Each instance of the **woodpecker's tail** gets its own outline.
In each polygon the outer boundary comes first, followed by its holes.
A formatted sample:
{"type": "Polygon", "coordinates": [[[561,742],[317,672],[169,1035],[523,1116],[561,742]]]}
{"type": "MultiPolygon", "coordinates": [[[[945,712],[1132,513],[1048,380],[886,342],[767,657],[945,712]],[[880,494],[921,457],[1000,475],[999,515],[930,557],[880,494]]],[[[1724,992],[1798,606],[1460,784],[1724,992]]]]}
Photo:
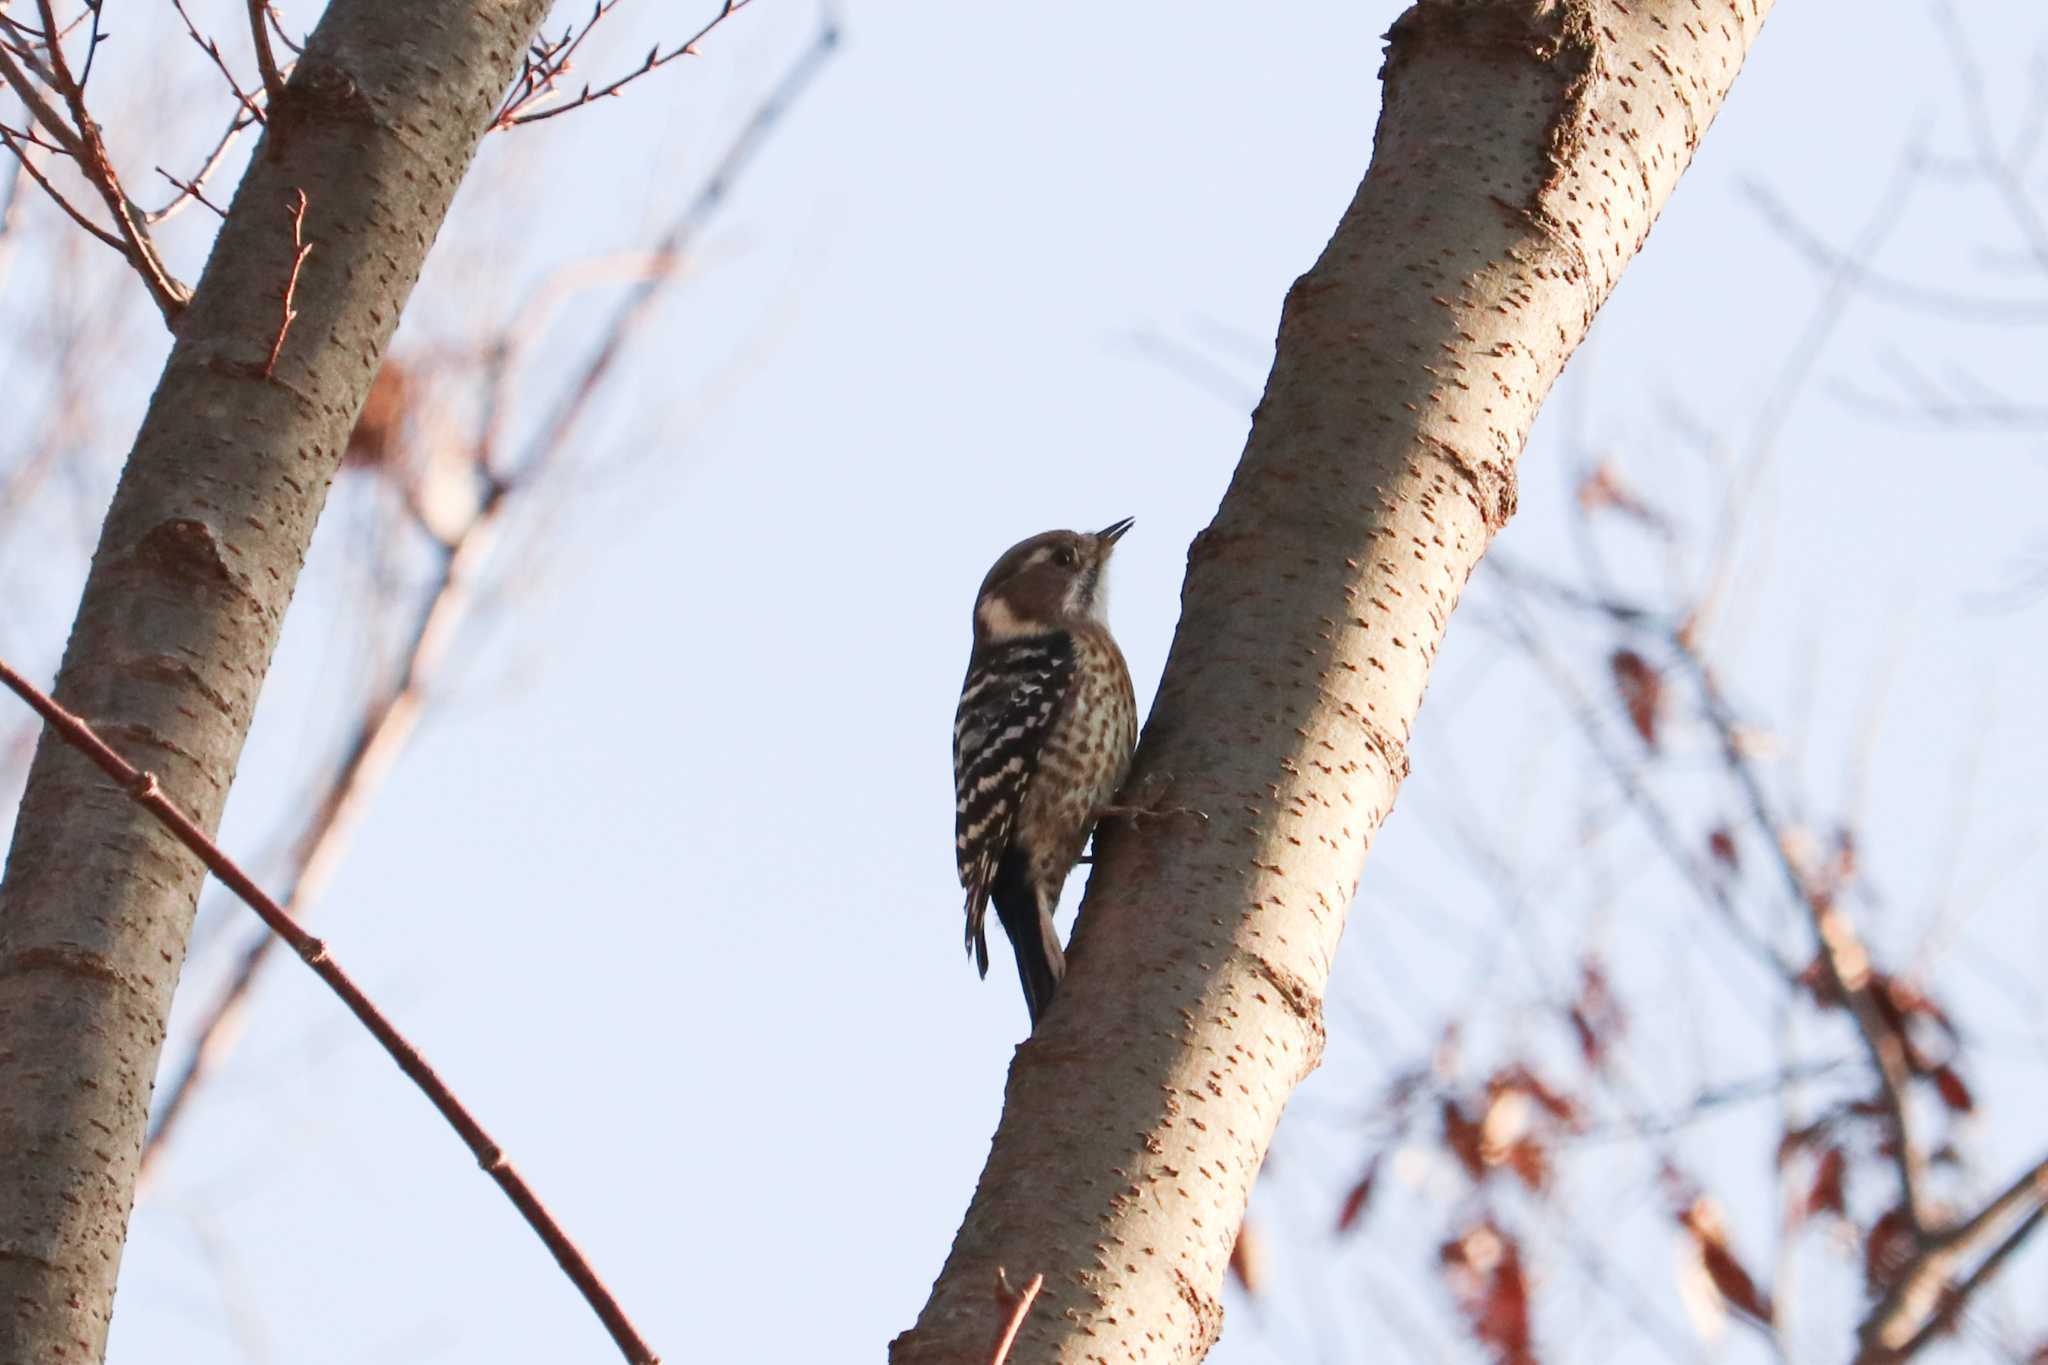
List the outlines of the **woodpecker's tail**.
{"type": "Polygon", "coordinates": [[[1065,971],[1064,956],[1054,923],[1051,906],[1041,907],[1024,871],[1022,858],[1006,859],[994,886],[992,897],[998,916],[1013,947],[1023,991],[1034,1029],[1051,1003],[1065,971]]]}

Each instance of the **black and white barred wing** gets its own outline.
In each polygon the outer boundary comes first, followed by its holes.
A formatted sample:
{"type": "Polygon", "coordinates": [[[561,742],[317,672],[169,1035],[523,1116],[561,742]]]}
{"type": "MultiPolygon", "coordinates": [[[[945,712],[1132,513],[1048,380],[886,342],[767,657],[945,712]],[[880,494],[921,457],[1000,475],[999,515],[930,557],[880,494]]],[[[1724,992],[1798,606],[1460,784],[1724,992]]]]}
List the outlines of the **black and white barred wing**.
{"type": "Polygon", "coordinates": [[[989,645],[977,653],[964,684],[953,732],[956,787],[956,848],[960,879],[966,891],[966,944],[983,976],[989,967],[983,921],[999,866],[1009,846],[1025,790],[1037,768],[1040,753],[1075,673],[1075,652],[1071,638],[1063,633],[989,645]]]}

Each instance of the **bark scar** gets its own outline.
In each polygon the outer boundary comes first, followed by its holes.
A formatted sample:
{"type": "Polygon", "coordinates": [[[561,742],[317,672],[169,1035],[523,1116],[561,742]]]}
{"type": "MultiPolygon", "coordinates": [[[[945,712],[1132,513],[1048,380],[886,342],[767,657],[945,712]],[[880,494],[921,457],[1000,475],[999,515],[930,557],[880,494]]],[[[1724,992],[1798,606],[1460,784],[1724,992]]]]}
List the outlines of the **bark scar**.
{"type": "Polygon", "coordinates": [[[273,158],[282,154],[284,142],[299,129],[316,122],[327,126],[350,124],[377,126],[376,110],[354,77],[345,69],[330,62],[302,59],[269,118],[270,154],[273,158]]]}
{"type": "Polygon", "coordinates": [[[1473,460],[1455,446],[1428,433],[1422,433],[1419,438],[1426,448],[1443,459],[1472,490],[1476,504],[1490,536],[1504,527],[1518,508],[1518,479],[1513,463],[1495,463],[1473,460]]]}
{"type": "Polygon", "coordinates": [[[1283,1003],[1303,1024],[1309,1035],[1303,1074],[1310,1072],[1318,1065],[1326,1040],[1322,1001],[1317,993],[1302,976],[1262,955],[1254,954],[1250,958],[1254,973],[1275,988],[1283,1003]]]}
{"type": "Polygon", "coordinates": [[[137,989],[128,978],[108,965],[97,956],[75,948],[46,946],[21,950],[0,961],[0,978],[40,971],[51,971],[77,978],[111,984],[132,992],[137,989]]]}
{"type": "Polygon", "coordinates": [[[137,679],[169,686],[197,694],[224,716],[232,717],[233,709],[225,696],[209,685],[196,669],[183,660],[167,654],[150,654],[130,658],[117,665],[117,670],[137,679]]]}
{"type": "Polygon", "coordinates": [[[142,536],[131,555],[135,563],[182,586],[201,589],[225,589],[254,601],[254,597],[229,568],[219,539],[205,523],[189,518],[176,518],[159,523],[142,536]]]}
{"type": "Polygon", "coordinates": [[[1180,1298],[1193,1311],[1198,1341],[1195,1357],[1200,1357],[1219,1338],[1222,1330],[1225,1310],[1220,1300],[1197,1287],[1183,1269],[1176,1267],[1174,1271],[1175,1287],[1180,1298]]]}

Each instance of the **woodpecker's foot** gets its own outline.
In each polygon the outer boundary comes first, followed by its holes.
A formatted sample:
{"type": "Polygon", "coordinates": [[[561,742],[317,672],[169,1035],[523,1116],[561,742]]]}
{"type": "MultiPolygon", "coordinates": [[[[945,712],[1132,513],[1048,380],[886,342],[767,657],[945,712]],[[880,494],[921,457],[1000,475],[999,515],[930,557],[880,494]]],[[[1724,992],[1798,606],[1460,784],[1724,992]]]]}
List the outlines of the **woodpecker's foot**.
{"type": "Polygon", "coordinates": [[[1176,816],[1186,816],[1206,822],[1209,818],[1207,813],[1194,808],[1182,806],[1153,806],[1137,807],[1112,805],[1101,808],[1099,818],[1121,817],[1129,820],[1135,824],[1148,819],[1158,819],[1176,816]]]}
{"type": "Polygon", "coordinates": [[[1122,817],[1137,825],[1145,820],[1178,816],[1191,817],[1205,822],[1210,818],[1205,812],[1189,807],[1176,805],[1166,806],[1159,803],[1171,781],[1170,776],[1161,775],[1147,782],[1148,791],[1135,805],[1111,804],[1100,809],[1098,818],[1122,817]]]}

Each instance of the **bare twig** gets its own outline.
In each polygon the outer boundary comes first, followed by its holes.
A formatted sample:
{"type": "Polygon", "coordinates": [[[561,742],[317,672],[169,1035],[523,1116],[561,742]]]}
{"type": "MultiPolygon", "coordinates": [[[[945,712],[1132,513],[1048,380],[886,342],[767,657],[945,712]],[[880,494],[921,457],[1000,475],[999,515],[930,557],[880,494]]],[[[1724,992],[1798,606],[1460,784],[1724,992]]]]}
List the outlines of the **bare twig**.
{"type": "Polygon", "coordinates": [[[1694,677],[1709,720],[1721,744],[1724,760],[1750,807],[1752,818],[1772,852],[1792,898],[1811,916],[1821,962],[1830,985],[1845,1002],[1879,1078],[1882,1098],[1895,1132],[1894,1154],[1905,1212],[1916,1235],[1926,1236],[1932,1225],[1925,1189],[1925,1158],[1911,1122],[1906,1090],[1912,1077],[1902,1036],[1887,1020],[1874,995],[1871,961],[1847,912],[1827,889],[1813,886],[1788,847],[1756,770],[1741,746],[1737,720],[1711,671],[1682,631],[1671,636],[1672,648],[1694,677]]]}
{"type": "Polygon", "coordinates": [[[173,0],[174,7],[183,21],[191,39],[212,61],[221,74],[240,105],[252,117],[260,121],[264,118],[263,110],[249,94],[243,90],[227,64],[217,41],[203,36],[180,0],[173,0]]]}
{"type": "MultiPolygon", "coordinates": [[[[123,189],[97,125],[90,116],[85,103],[83,86],[72,76],[60,42],[53,38],[47,47],[55,91],[66,101],[79,142],[78,161],[80,172],[99,193],[126,246],[129,259],[144,280],[167,322],[173,322],[189,300],[190,291],[169,274],[136,208],[123,189]]],[[[50,0],[38,0],[46,30],[55,33],[56,26],[50,0]]]]}
{"type": "Polygon", "coordinates": [[[178,198],[172,201],[173,206],[188,202],[198,202],[224,220],[227,212],[206,197],[198,182],[182,181],[160,166],[154,168],[156,172],[180,192],[178,198]]]}
{"type": "Polygon", "coordinates": [[[1013,1295],[1008,1291],[1007,1280],[999,1270],[998,1301],[1010,1301],[1010,1314],[998,1339],[989,1365],[1004,1365],[1024,1321],[1044,1282],[1044,1274],[1035,1274],[1022,1290],[1013,1295]]]}
{"type": "Polygon", "coordinates": [[[225,158],[227,152],[237,137],[259,121],[244,110],[238,109],[200,168],[189,180],[182,182],[159,170],[172,184],[181,186],[181,193],[156,210],[144,210],[143,221],[151,226],[169,219],[199,196],[199,191],[225,158]]]}
{"type": "Polygon", "coordinates": [[[1982,170],[2004,203],[2005,209],[2038,269],[2048,274],[2048,224],[2027,191],[2023,176],[1999,146],[1985,92],[1986,85],[1952,0],[1945,0],[1934,8],[1937,24],[1948,47],[1951,66],[1968,114],[1982,170]]]}
{"type": "Polygon", "coordinates": [[[100,28],[103,0],[85,0],[86,12],[91,16],[86,58],[79,75],[79,85],[82,91],[89,82],[92,67],[102,40],[100,28]]]}
{"type": "Polygon", "coordinates": [[[0,141],[15,155],[23,169],[61,210],[90,235],[125,255],[128,247],[119,238],[101,228],[69,201],[27,157],[28,146],[33,140],[33,135],[0,125],[0,141]]]}
{"type": "Polygon", "coordinates": [[[35,125],[41,127],[54,141],[64,154],[77,157],[81,150],[76,132],[47,100],[40,89],[31,80],[23,65],[29,58],[25,51],[0,42],[0,78],[4,78],[28,110],[35,125]]]}
{"type": "Polygon", "coordinates": [[[292,218],[294,258],[282,295],[282,313],[281,324],[262,373],[265,379],[271,378],[288,333],[298,314],[294,305],[296,288],[302,267],[314,245],[303,238],[303,223],[308,203],[304,190],[299,188],[287,210],[292,218]]]}
{"type": "Polygon", "coordinates": [[[296,56],[303,52],[303,45],[289,36],[284,29],[274,3],[265,3],[264,10],[270,29],[279,41],[296,56]]]}
{"type": "Polygon", "coordinates": [[[270,43],[268,30],[269,8],[265,0],[248,0],[248,6],[254,49],[268,104],[274,106],[283,95],[284,80],[270,43]]]}
{"type": "Polygon", "coordinates": [[[1755,422],[1720,509],[1713,562],[1706,568],[1692,611],[1701,631],[1725,609],[1738,571],[1739,549],[1747,544],[1738,532],[1751,518],[1753,503],[1777,454],[1778,441],[1804,393],[1824,349],[1845,316],[1858,284],[1854,271],[1869,263],[1901,221],[1915,185],[1916,164],[1907,154],[1878,195],[1875,206],[1851,253],[1828,279],[1756,413],[1755,422]]]}
{"type": "Polygon", "coordinates": [[[640,65],[626,75],[596,89],[586,83],[577,97],[567,103],[541,110],[533,107],[552,92],[570,69],[575,52],[595,25],[615,8],[619,0],[598,0],[590,20],[579,30],[572,30],[554,43],[537,45],[513,93],[509,95],[490,125],[495,130],[541,121],[619,94],[627,85],[682,57],[697,55],[695,46],[735,13],[747,7],[751,0],[724,0],[718,13],[690,37],[664,54],[658,45],[650,49],[640,65]]]}
{"type": "Polygon", "coordinates": [[[112,748],[82,719],[61,706],[0,660],[0,682],[21,697],[63,741],[88,758],[205,864],[217,879],[245,902],[336,994],[457,1132],[484,1170],[500,1185],[607,1328],[625,1358],[637,1365],[657,1365],[658,1357],[640,1336],[607,1287],[495,1142],[421,1055],[330,956],[324,942],[306,933],[163,791],[155,774],[137,769],[112,748]]]}
{"type": "MultiPolygon", "coordinates": [[[[681,211],[653,250],[656,257],[681,259],[737,179],[758,154],[770,134],[837,47],[839,32],[829,17],[813,41],[797,58],[739,131],[705,182],[681,211]]],[[[673,273],[664,271],[643,281],[616,310],[601,342],[520,464],[531,464],[541,453],[557,448],[596,392],[629,337],[673,273]]]]}
{"type": "MultiPolygon", "coordinates": [[[[24,46],[0,41],[0,74],[29,108],[33,118],[75,162],[82,176],[97,192],[116,226],[112,233],[92,227],[92,235],[121,251],[142,279],[167,323],[174,323],[191,296],[188,288],[169,274],[138,207],[126,196],[98,128],[87,111],[82,83],[73,76],[59,38],[59,29],[49,0],[37,0],[44,27],[40,33],[1,15],[0,21],[9,35],[39,37],[48,62],[35,61],[24,46]],[[69,119],[62,117],[34,86],[25,67],[33,69],[68,109],[69,119]]],[[[80,226],[91,226],[81,213],[55,194],[38,171],[36,178],[80,226]]],[[[17,136],[5,138],[8,149],[21,158],[25,150],[17,136]]],[[[93,42],[97,44],[97,6],[93,7],[93,42]]]]}
{"type": "Polygon", "coordinates": [[[2048,320],[2048,300],[1974,295],[1948,291],[1898,276],[1887,275],[1870,264],[1867,253],[1853,253],[1833,246],[1799,220],[1784,201],[1761,185],[1745,185],[1745,193],[1767,224],[1818,271],[1850,281],[1873,301],[1965,321],[1999,325],[2036,326],[2048,320]]]}
{"type": "MultiPolygon", "coordinates": [[[[1742,744],[1740,723],[1687,628],[1629,603],[1592,596],[1502,563],[1494,556],[1496,569],[1504,568],[1515,581],[1538,586],[1555,597],[1630,627],[1654,633],[1695,679],[1707,719],[1720,743],[1724,764],[1741,791],[1764,843],[1770,848],[1793,901],[1812,921],[1820,959],[1830,985],[1845,1003],[1879,1077],[1882,1097],[1898,1140],[1894,1145],[1903,1203],[1916,1235],[1925,1235],[1931,1226],[1924,1192],[1925,1158],[1915,1138],[1905,1097],[1911,1076],[1903,1039],[1887,1021],[1873,993],[1870,960],[1847,913],[1826,889],[1812,885],[1783,840],[1781,823],[1742,744]]],[[[1629,791],[1632,802],[1645,804],[1640,791],[1629,791]]]]}
{"type": "MultiPolygon", "coordinates": [[[[1784,961],[1765,938],[1745,921],[1736,897],[1724,880],[1715,876],[1685,840],[1669,810],[1651,792],[1629,760],[1617,751],[1597,717],[1592,703],[1573,682],[1567,669],[1544,645],[1540,634],[1518,615],[1510,614],[1507,622],[1516,642],[1546,676],[1567,706],[1590,747],[1608,769],[1628,805],[1641,816],[1658,845],[1698,894],[1712,905],[1735,940],[1780,981],[1796,981],[1797,969],[1784,961]]],[[[1653,626],[1662,619],[1642,607],[1592,596],[1534,573],[1496,551],[1485,562],[1499,578],[1520,590],[1534,589],[1632,626],[1653,626]]]]}

